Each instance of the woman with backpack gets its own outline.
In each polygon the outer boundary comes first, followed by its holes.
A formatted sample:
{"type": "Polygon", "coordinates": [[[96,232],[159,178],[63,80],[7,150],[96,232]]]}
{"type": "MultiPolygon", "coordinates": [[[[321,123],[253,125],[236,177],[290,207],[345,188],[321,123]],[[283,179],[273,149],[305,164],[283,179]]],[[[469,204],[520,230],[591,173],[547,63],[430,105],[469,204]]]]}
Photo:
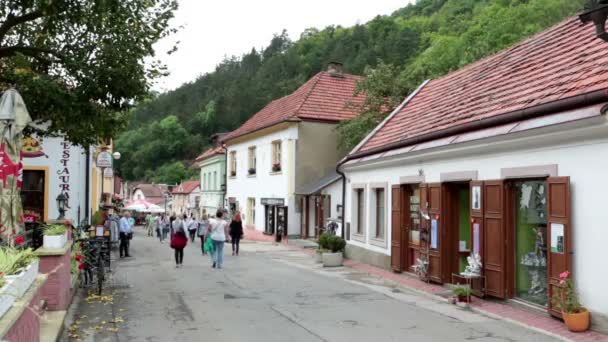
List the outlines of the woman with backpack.
{"type": "Polygon", "coordinates": [[[176,268],[180,268],[183,263],[184,249],[186,247],[188,240],[186,233],[185,221],[188,216],[184,215],[183,219],[177,218],[172,222],[172,227],[173,231],[171,239],[170,247],[175,250],[175,254],[176,268]]]}
{"type": "Polygon", "coordinates": [[[230,234],[232,246],[232,256],[237,255],[238,257],[239,251],[239,242],[243,235],[243,228],[242,224],[241,215],[239,211],[237,211],[234,216],[230,224],[229,234],[230,234]]]}

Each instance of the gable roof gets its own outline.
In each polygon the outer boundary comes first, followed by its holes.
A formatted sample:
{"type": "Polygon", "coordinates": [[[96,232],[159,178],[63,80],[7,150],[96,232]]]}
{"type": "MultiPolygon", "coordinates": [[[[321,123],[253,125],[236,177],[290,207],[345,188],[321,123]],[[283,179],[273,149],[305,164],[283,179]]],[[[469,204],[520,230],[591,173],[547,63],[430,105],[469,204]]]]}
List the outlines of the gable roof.
{"type": "Polygon", "coordinates": [[[223,142],[243,135],[287,121],[297,121],[304,120],[317,121],[338,122],[356,117],[358,113],[356,108],[347,104],[351,103],[358,104],[364,102],[365,96],[361,94],[355,97],[353,95],[357,82],[362,77],[343,73],[339,74],[323,71],[314,76],[294,92],[271,102],[238,128],[222,138],[223,142]]]}
{"type": "Polygon", "coordinates": [[[221,154],[225,154],[226,152],[225,148],[221,146],[215,146],[217,147],[212,147],[207,150],[196,158],[195,161],[198,162],[202,161],[216,155],[221,154]]]}
{"type": "Polygon", "coordinates": [[[133,193],[138,189],[142,191],[146,199],[147,200],[151,198],[163,198],[163,193],[168,192],[168,188],[167,185],[161,184],[156,184],[142,183],[133,188],[133,193]]]}
{"type": "Polygon", "coordinates": [[[174,194],[189,194],[193,192],[196,188],[200,186],[200,182],[201,181],[198,180],[194,181],[187,181],[183,182],[172,190],[173,195],[174,194]]]}
{"type": "MultiPolygon", "coordinates": [[[[407,146],[409,142],[428,135],[430,141],[433,133],[451,130],[465,132],[475,130],[476,124],[487,119],[496,119],[525,110],[529,113],[543,105],[554,104],[559,101],[600,91],[600,95],[587,99],[586,104],[606,100],[608,84],[608,44],[596,37],[593,25],[582,25],[576,17],[568,19],[516,45],[424,85],[413,98],[401,108],[397,110],[376,130],[367,137],[365,143],[352,153],[353,157],[377,153],[384,150],[407,146]]],[[[548,109],[543,114],[549,114],[553,112],[548,109]]]]}

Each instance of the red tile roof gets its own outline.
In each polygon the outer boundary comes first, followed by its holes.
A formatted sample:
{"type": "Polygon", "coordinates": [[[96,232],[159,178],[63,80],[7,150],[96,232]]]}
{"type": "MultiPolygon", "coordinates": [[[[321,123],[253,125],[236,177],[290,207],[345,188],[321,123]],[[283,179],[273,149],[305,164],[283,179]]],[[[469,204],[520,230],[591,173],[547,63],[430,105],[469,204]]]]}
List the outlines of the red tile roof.
{"type": "Polygon", "coordinates": [[[188,181],[182,182],[179,186],[175,187],[172,191],[173,194],[189,194],[193,192],[196,188],[200,186],[200,181],[196,180],[198,181],[188,181]]]}
{"type": "Polygon", "coordinates": [[[167,185],[161,184],[154,184],[142,183],[137,185],[137,186],[133,188],[133,194],[138,188],[142,191],[144,195],[146,200],[150,201],[151,198],[163,198],[163,194],[168,191],[167,185]]]}
{"type": "Polygon", "coordinates": [[[348,103],[361,104],[366,97],[363,95],[353,96],[357,81],[362,77],[343,73],[338,75],[323,71],[314,76],[294,92],[286,96],[273,101],[257,113],[238,128],[221,139],[225,141],[283,122],[304,120],[337,122],[353,118],[358,114],[356,109],[348,103]]]}
{"type": "Polygon", "coordinates": [[[215,155],[220,154],[225,154],[226,150],[221,146],[216,146],[218,147],[212,147],[207,150],[196,158],[195,161],[198,162],[209,158],[215,155]]]}
{"type": "Polygon", "coordinates": [[[594,25],[582,25],[577,17],[569,19],[516,45],[429,83],[369,138],[356,152],[363,153],[371,153],[384,147],[393,146],[401,141],[433,132],[459,127],[481,120],[559,100],[608,88],[608,43],[596,38],[594,25]]]}

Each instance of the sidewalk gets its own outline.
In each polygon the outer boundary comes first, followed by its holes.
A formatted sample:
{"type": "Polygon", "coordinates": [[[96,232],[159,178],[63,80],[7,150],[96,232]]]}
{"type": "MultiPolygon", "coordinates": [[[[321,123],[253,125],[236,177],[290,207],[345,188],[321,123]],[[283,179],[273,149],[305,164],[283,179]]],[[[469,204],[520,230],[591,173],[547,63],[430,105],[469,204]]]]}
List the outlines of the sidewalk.
{"type": "MultiPolygon", "coordinates": [[[[571,333],[562,322],[547,315],[539,314],[509,305],[494,301],[475,298],[471,305],[471,309],[475,311],[497,319],[505,320],[567,341],[608,341],[608,336],[596,332],[590,331],[583,333],[571,333]]],[[[426,295],[435,295],[446,290],[443,286],[423,282],[416,278],[406,274],[400,274],[356,261],[345,258],[344,265],[351,268],[392,281],[426,295]]],[[[261,232],[251,229],[247,229],[245,233],[245,240],[267,242],[274,242],[274,237],[265,235],[261,232]]],[[[293,245],[284,240],[280,243],[292,249],[312,255],[314,254],[314,250],[293,245]]]]}

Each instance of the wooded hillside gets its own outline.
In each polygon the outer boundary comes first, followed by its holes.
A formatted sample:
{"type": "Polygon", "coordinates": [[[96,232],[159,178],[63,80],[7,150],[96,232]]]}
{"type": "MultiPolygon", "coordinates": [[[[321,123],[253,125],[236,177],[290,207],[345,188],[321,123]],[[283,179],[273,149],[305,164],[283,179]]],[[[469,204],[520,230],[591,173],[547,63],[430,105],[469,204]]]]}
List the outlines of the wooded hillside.
{"type": "Polygon", "coordinates": [[[119,173],[125,180],[144,179],[149,181],[175,183],[193,176],[196,172],[187,169],[190,162],[208,146],[207,139],[212,133],[233,130],[272,100],[292,92],[309,78],[326,67],[330,60],[344,63],[344,72],[369,76],[359,87],[370,95],[370,100],[362,110],[362,117],[343,124],[338,132],[344,145],[353,147],[386,113],[379,112],[381,99],[389,98],[391,105],[395,105],[425,79],[438,77],[500,50],[550,26],[581,10],[584,0],[419,0],[416,4],[405,7],[388,16],[379,16],[367,23],[349,27],[328,27],[324,29],[308,29],[294,42],[285,31],[273,37],[268,46],[261,51],[254,49],[242,56],[225,59],[211,72],[170,92],[156,96],[136,107],[132,112],[129,128],[116,139],[116,148],[124,155],[118,166],[119,173]]]}

